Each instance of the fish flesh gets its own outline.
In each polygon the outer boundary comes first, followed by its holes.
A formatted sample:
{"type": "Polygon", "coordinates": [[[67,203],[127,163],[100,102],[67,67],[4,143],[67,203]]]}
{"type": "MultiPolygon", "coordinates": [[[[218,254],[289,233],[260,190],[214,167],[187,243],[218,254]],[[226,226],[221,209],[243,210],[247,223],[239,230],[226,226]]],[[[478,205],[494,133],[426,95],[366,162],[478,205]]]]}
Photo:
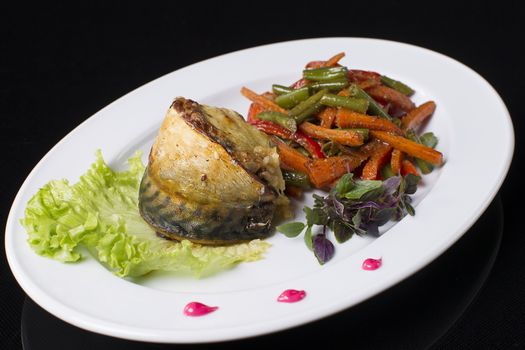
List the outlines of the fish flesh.
{"type": "Polygon", "coordinates": [[[187,239],[195,243],[218,245],[231,244],[269,236],[271,232],[271,223],[279,208],[286,208],[288,201],[283,193],[285,185],[279,165],[279,157],[275,148],[271,146],[269,137],[249,124],[233,110],[202,105],[189,99],[177,97],[169,109],[150,152],[148,163],[140,186],[139,197],[139,208],[142,218],[162,236],[177,240],[187,239]]]}

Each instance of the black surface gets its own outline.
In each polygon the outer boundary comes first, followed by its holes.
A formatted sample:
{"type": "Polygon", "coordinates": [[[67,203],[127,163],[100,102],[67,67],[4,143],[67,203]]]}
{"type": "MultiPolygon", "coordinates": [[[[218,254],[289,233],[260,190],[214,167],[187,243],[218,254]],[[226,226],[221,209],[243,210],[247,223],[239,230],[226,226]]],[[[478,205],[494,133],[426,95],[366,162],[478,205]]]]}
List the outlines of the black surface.
{"type": "MultiPolygon", "coordinates": [[[[516,148],[513,165],[500,193],[505,215],[505,225],[500,252],[486,283],[468,310],[438,344],[435,348],[490,349],[525,348],[525,268],[522,262],[525,237],[522,233],[520,214],[524,210],[521,177],[522,148],[524,72],[522,51],[524,47],[522,11],[517,1],[492,3],[489,7],[477,2],[451,4],[418,2],[413,4],[370,2],[337,3],[289,8],[260,1],[230,6],[218,1],[215,5],[166,3],[162,4],[143,3],[139,8],[123,3],[116,5],[67,7],[46,3],[38,6],[22,3],[16,8],[0,6],[0,109],[2,116],[0,120],[3,171],[0,176],[0,212],[4,223],[16,192],[31,169],[51,147],[73,128],[101,108],[131,90],[155,78],[191,63],[235,50],[283,40],[329,36],[355,36],[374,37],[411,43],[446,54],[468,65],[487,79],[502,96],[512,116],[516,134],[516,148]],[[250,10],[242,14],[235,12],[240,8],[250,10]]],[[[0,349],[21,349],[20,320],[24,296],[8,269],[3,250],[0,289],[0,349]]],[[[311,337],[331,339],[332,333],[347,332],[346,324],[332,330],[311,329],[311,337]]],[[[421,304],[421,322],[432,332],[432,316],[425,313],[426,305],[421,304]]],[[[437,297],[457,287],[453,282],[436,290],[428,298],[437,297]]],[[[377,336],[384,346],[398,335],[390,333],[388,337],[377,336]]],[[[398,315],[400,324],[408,320],[408,313],[403,310],[398,315]]],[[[475,245],[464,252],[466,257],[482,247],[475,245]]],[[[363,340],[348,335],[348,346],[363,340]]],[[[451,92],[461,94],[451,81],[451,92]]]]}
{"type": "MultiPolygon", "coordinates": [[[[235,349],[244,349],[258,346],[265,348],[282,344],[297,344],[308,338],[311,346],[322,347],[326,340],[323,336],[310,338],[311,334],[328,334],[331,344],[344,344],[350,336],[352,349],[422,349],[430,347],[449,329],[471,303],[487,278],[497,255],[503,231],[503,214],[501,201],[498,197],[471,230],[453,247],[423,270],[387,291],[352,308],[325,319],[300,327],[270,335],[230,342],[199,345],[200,348],[235,349]]],[[[46,312],[29,299],[26,299],[22,315],[22,339],[25,350],[65,349],[71,344],[76,344],[76,350],[91,349],[166,349],[195,347],[188,345],[166,345],[138,343],[94,334],[80,329],[63,322],[46,312]]]]}

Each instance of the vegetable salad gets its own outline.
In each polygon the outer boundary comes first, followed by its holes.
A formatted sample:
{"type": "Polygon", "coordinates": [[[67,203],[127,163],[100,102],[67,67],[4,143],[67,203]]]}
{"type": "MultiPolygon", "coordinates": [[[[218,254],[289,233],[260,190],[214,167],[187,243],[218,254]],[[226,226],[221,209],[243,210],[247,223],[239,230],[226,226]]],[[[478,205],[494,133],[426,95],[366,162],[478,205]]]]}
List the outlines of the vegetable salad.
{"type": "Polygon", "coordinates": [[[271,137],[279,152],[287,194],[294,197],[300,197],[305,189],[313,188],[330,190],[326,197],[315,195],[315,208],[305,208],[307,223],[292,223],[281,225],[277,229],[292,238],[304,231],[306,245],[313,250],[320,263],[328,261],[334,255],[334,246],[327,237],[327,227],[333,231],[337,242],[345,242],[353,233],[378,235],[378,227],[392,219],[399,220],[406,214],[414,214],[410,197],[416,190],[422,174],[427,174],[443,164],[443,155],[435,149],[439,140],[432,132],[420,133],[437,108],[435,102],[429,101],[417,106],[410,98],[416,91],[402,82],[377,72],[351,69],[338,63],[346,54],[339,53],[327,60],[308,62],[302,72],[302,77],[290,85],[274,84],[270,91],[259,94],[245,87],[240,92],[252,102],[248,112],[248,122],[271,137]],[[323,232],[312,236],[313,225],[320,225],[323,232]]]}

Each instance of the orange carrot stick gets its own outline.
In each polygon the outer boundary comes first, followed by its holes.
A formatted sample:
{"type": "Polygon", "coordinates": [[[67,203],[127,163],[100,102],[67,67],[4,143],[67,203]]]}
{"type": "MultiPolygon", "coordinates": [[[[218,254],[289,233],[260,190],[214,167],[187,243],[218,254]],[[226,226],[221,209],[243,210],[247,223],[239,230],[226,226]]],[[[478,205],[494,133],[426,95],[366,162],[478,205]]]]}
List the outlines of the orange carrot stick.
{"type": "Polygon", "coordinates": [[[401,124],[404,130],[412,129],[416,129],[420,127],[434,112],[436,108],[436,104],[432,101],[428,101],[419,106],[406,114],[402,119],[401,124]]]}
{"type": "Polygon", "coordinates": [[[408,174],[413,174],[417,176],[419,176],[419,174],[416,168],[413,163],[409,160],[405,160],[407,159],[403,160],[401,170],[401,174],[402,176],[406,176],[408,174]]]}
{"type": "Polygon", "coordinates": [[[381,85],[377,85],[379,86],[374,86],[366,90],[369,95],[375,99],[381,102],[387,103],[389,102],[406,112],[413,110],[415,107],[414,103],[405,95],[391,88],[381,85]]]}
{"type": "Polygon", "coordinates": [[[391,159],[391,166],[392,172],[396,175],[400,174],[404,157],[404,153],[398,149],[394,149],[392,152],[391,159]]]}
{"type": "Polygon", "coordinates": [[[311,159],[306,164],[307,173],[313,185],[317,188],[322,188],[332,183],[346,173],[355,169],[362,163],[363,159],[362,157],[343,156],[337,156],[321,159],[311,159]]]}
{"type": "Polygon", "coordinates": [[[340,91],[337,95],[339,96],[348,97],[350,96],[350,91],[349,93],[348,89],[344,89],[340,91]]]}
{"type": "Polygon", "coordinates": [[[345,55],[344,51],[339,53],[333,56],[328,60],[326,62],[324,66],[325,67],[331,67],[336,65],[345,55]]]}
{"type": "Polygon", "coordinates": [[[280,163],[282,167],[302,172],[307,174],[307,169],[305,165],[308,161],[310,159],[298,151],[281,141],[274,138],[275,143],[276,143],[279,155],[280,163]]]}
{"type": "Polygon", "coordinates": [[[422,159],[427,161],[435,165],[441,165],[443,162],[443,158],[441,153],[429,147],[419,144],[401,136],[394,135],[394,134],[382,131],[370,130],[370,134],[380,140],[389,144],[393,147],[398,149],[414,157],[422,159]]]}
{"type": "Polygon", "coordinates": [[[330,129],[332,126],[336,117],[337,111],[337,109],[333,107],[326,107],[318,116],[321,122],[320,125],[321,127],[330,129]]]}
{"type": "Polygon", "coordinates": [[[303,122],[299,127],[299,129],[309,136],[314,138],[333,141],[343,145],[352,146],[358,146],[363,144],[364,138],[362,134],[356,131],[352,130],[341,130],[329,129],[319,126],[313,124],[308,122],[303,122]]]}
{"type": "Polygon", "coordinates": [[[266,110],[278,112],[285,114],[289,113],[288,112],[274,102],[263,96],[259,95],[253,91],[245,87],[241,87],[241,94],[253,102],[257,103],[264,107],[266,110]]]}
{"type": "Polygon", "coordinates": [[[260,95],[263,97],[271,101],[275,101],[276,95],[275,93],[267,91],[260,95]]]}
{"type": "Polygon", "coordinates": [[[374,130],[386,131],[391,132],[398,134],[402,134],[401,129],[393,123],[388,120],[355,112],[345,108],[340,108],[337,113],[336,120],[336,125],[341,128],[364,128],[374,130]]]}
{"type": "Polygon", "coordinates": [[[383,146],[378,148],[371,156],[363,168],[361,178],[368,180],[375,180],[379,178],[380,171],[383,166],[387,162],[391,152],[392,148],[391,146],[386,144],[382,144],[383,146]]]}
{"type": "Polygon", "coordinates": [[[326,61],[321,60],[313,61],[308,62],[305,67],[307,69],[315,69],[325,67],[329,67],[336,66],[341,59],[345,56],[345,55],[344,51],[340,53],[336,54],[326,61]]]}

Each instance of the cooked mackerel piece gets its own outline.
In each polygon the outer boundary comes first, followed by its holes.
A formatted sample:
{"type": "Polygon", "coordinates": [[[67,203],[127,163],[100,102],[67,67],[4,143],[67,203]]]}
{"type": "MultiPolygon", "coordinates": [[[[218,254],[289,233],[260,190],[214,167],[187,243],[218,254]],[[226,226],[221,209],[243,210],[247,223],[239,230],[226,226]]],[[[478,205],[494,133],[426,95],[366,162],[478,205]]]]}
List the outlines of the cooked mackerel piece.
{"type": "Polygon", "coordinates": [[[229,109],[206,106],[178,96],[173,102],[165,118],[149,155],[149,161],[141,183],[139,197],[139,208],[143,219],[161,235],[167,238],[179,240],[186,239],[197,243],[218,245],[235,243],[268,236],[277,207],[288,203],[283,194],[284,186],[277,152],[270,144],[269,138],[248,123],[237,113],[229,109]]]}

